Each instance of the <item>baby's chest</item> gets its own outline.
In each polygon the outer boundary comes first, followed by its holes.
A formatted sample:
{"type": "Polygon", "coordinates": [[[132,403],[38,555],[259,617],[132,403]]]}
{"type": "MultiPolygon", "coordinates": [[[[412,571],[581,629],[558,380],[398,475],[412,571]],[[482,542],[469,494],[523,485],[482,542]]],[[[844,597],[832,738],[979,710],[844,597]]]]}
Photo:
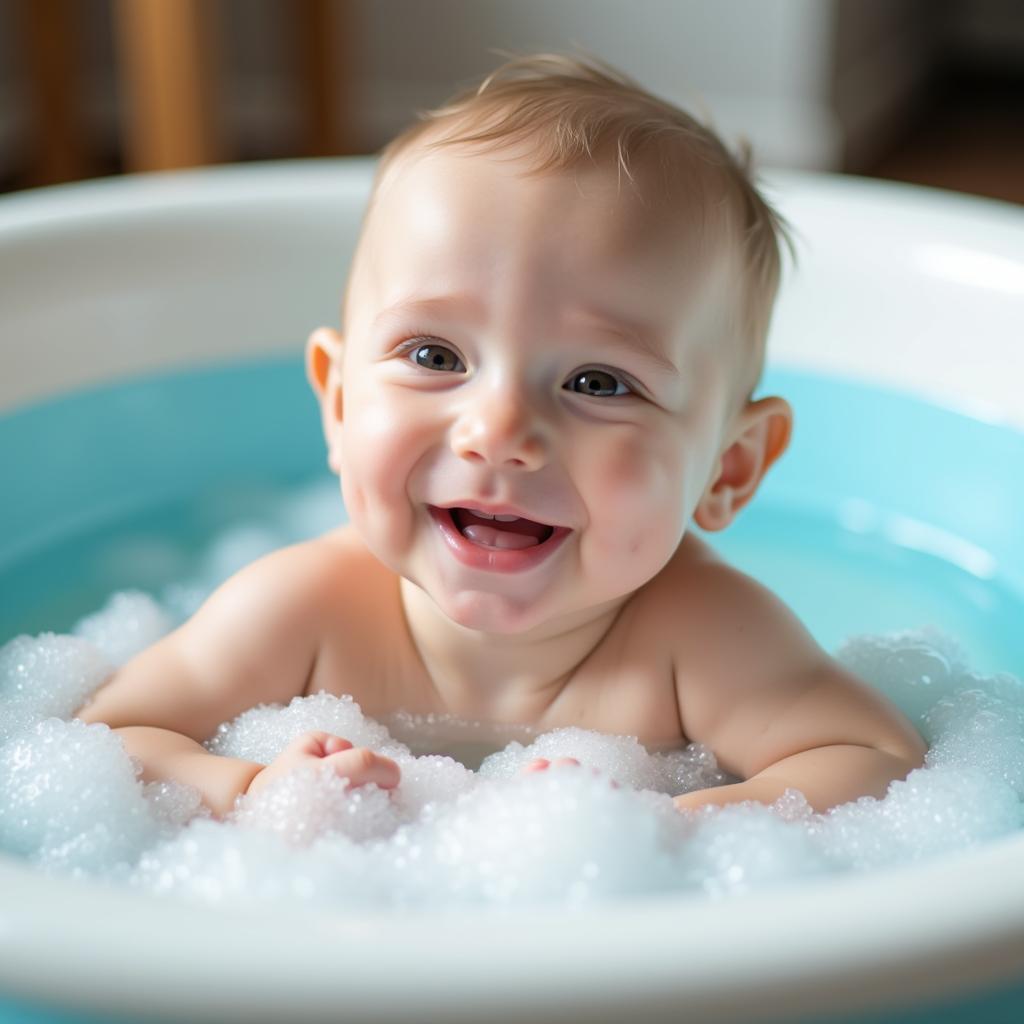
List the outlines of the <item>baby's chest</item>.
{"type": "Polygon", "coordinates": [[[630,603],[609,631],[552,696],[539,702],[530,694],[502,693],[502,714],[488,714],[486,708],[499,704],[487,695],[495,686],[494,678],[481,680],[480,701],[467,694],[458,708],[446,706],[441,693],[453,691],[431,678],[410,635],[401,606],[396,579],[385,571],[370,571],[372,562],[347,575],[360,580],[357,600],[349,588],[339,591],[339,600],[324,623],[317,654],[303,692],[353,696],[365,715],[386,724],[396,713],[492,725],[494,736],[508,742],[508,730],[521,726],[524,736],[571,726],[609,734],[634,736],[650,750],[678,749],[687,742],[682,730],[669,642],[650,608],[635,601],[630,603]]]}
{"type": "Polygon", "coordinates": [[[682,728],[674,680],[669,659],[651,657],[639,650],[633,656],[608,659],[597,658],[582,667],[544,717],[542,728],[551,729],[571,725],[604,733],[635,736],[649,751],[677,749],[687,743],[682,728]]]}
{"type": "Polygon", "coordinates": [[[528,747],[537,736],[571,726],[603,734],[634,737],[651,753],[682,749],[687,743],[680,726],[673,688],[661,673],[636,666],[630,671],[619,671],[613,679],[586,672],[568,682],[555,701],[538,716],[522,713],[495,718],[482,714],[469,717],[459,716],[436,704],[428,711],[407,705],[401,710],[376,716],[395,738],[408,745],[415,754],[441,754],[451,756],[475,770],[487,755],[503,749],[514,740],[528,747]]]}
{"type": "Polygon", "coordinates": [[[677,749],[685,744],[669,657],[637,650],[596,651],[570,678],[549,705],[533,712],[493,721],[483,714],[467,718],[442,705],[438,698],[438,691],[402,630],[386,630],[383,623],[376,628],[357,630],[333,638],[322,646],[305,692],[309,694],[324,691],[337,695],[350,694],[368,716],[385,724],[429,715],[435,752],[444,753],[444,737],[437,730],[449,727],[453,740],[464,740],[468,730],[476,737],[491,724],[498,749],[514,737],[529,743],[529,736],[571,726],[609,734],[635,736],[649,751],[677,749]],[[523,734],[509,732],[520,726],[523,734]]]}

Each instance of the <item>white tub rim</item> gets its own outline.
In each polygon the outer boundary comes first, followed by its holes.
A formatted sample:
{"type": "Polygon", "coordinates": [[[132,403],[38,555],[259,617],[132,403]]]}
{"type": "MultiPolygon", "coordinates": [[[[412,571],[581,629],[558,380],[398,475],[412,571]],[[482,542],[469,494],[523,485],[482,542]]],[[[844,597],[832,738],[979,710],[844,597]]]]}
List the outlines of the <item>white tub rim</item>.
{"type": "MultiPolygon", "coordinates": [[[[283,912],[240,919],[237,913],[164,902],[92,883],[43,876],[8,857],[0,857],[0,987],[5,993],[77,1007],[139,1012],[158,1007],[182,1015],[216,1012],[218,983],[230,996],[223,1012],[277,1020],[285,1004],[295,1019],[327,1019],[342,1005],[354,1016],[396,1020],[429,1004],[437,1018],[457,1016],[481,998],[504,998],[519,1019],[527,1006],[546,1010],[573,1005],[584,982],[594,1002],[593,1020],[627,997],[637,1016],[683,1005],[698,1013],[753,1020],[772,1014],[867,1008],[902,1000],[940,997],[1019,976],[1024,958],[1024,836],[1014,835],[928,862],[760,892],[724,904],[703,902],[688,895],[605,907],[575,917],[552,907],[518,912],[480,939],[475,912],[452,918],[446,943],[430,942],[434,920],[394,922],[390,915],[297,914],[295,934],[278,950],[283,912]],[[188,988],[165,974],[168,959],[201,982],[188,988]],[[456,988],[442,967],[459,962],[466,987],[456,988]],[[230,979],[250,981],[244,1008],[230,979]],[[831,942],[835,927],[856,927],[840,945],[831,942]],[[565,950],[586,949],[586,961],[566,962],[565,950]],[[501,971],[477,975],[497,952],[501,971]],[[406,985],[395,985],[395,963],[407,967],[406,985]],[[54,959],[62,963],[63,985],[54,986],[54,959]],[[333,943],[347,939],[343,969],[333,943]],[[865,930],[883,918],[884,929],[865,930]]],[[[156,208],[170,213],[295,200],[295,194],[327,202],[364,195],[372,160],[285,162],[86,183],[0,199],[0,244],[111,216],[148,217],[156,208]]],[[[841,199],[852,207],[897,213],[943,236],[960,231],[965,245],[1024,266],[1024,211],[1003,204],[882,183],[790,173],[770,175],[770,191],[814,205],[841,199]]],[[[902,384],[908,392],[1001,423],[1024,426],[1024,404],[1008,401],[1004,380],[966,402],[955,369],[976,357],[953,347],[902,384]]],[[[891,386],[896,379],[882,371],[877,352],[837,352],[825,345],[812,352],[775,332],[771,351],[773,364],[832,372],[891,386]]],[[[1020,337],[993,338],[986,359],[1014,370],[1024,367],[1020,337]]],[[[47,381],[53,392],[80,385],[79,378],[55,376],[47,381]]]]}

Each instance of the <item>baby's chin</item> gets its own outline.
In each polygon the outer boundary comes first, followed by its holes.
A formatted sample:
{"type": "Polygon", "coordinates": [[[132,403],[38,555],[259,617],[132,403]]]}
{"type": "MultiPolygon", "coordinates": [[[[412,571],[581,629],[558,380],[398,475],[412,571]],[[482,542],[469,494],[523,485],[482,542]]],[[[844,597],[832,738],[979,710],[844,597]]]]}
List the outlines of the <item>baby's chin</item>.
{"type": "Polygon", "coordinates": [[[478,590],[463,590],[452,594],[430,595],[439,609],[448,619],[462,627],[483,633],[502,635],[516,635],[525,634],[542,625],[549,623],[552,617],[551,610],[543,607],[543,603],[533,600],[517,599],[510,595],[478,590]]]}
{"type": "Polygon", "coordinates": [[[431,594],[428,589],[427,594],[436,608],[450,621],[466,629],[494,636],[522,637],[526,642],[541,642],[586,626],[593,621],[616,613],[630,594],[617,595],[598,604],[582,599],[575,602],[557,599],[556,595],[511,596],[494,592],[467,590],[441,595],[431,594]]]}
{"type": "Polygon", "coordinates": [[[546,602],[538,602],[534,596],[518,596],[491,591],[454,588],[436,580],[435,574],[407,552],[398,551],[393,543],[375,543],[374,535],[362,532],[363,543],[379,562],[428,598],[430,603],[448,620],[467,629],[493,634],[512,635],[525,633],[549,620],[551,613],[546,602]]]}

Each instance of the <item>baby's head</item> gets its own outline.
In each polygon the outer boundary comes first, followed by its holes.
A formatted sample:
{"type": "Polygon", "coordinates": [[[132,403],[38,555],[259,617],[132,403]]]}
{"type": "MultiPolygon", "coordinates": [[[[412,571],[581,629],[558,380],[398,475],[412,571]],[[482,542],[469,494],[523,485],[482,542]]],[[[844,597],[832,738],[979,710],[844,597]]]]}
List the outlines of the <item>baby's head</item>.
{"type": "Polygon", "coordinates": [[[727,526],[787,444],[792,413],[781,398],[750,400],[763,366],[765,338],[780,274],[781,221],[753,187],[745,161],[736,160],[708,128],[605,67],[556,55],[514,60],[396,138],[382,154],[347,287],[341,331],[315,331],[307,349],[309,376],[320,398],[331,466],[340,473],[348,514],[378,557],[428,592],[451,618],[475,628],[517,632],[634,591],[666,565],[691,519],[710,531],[727,526]],[[527,522],[489,527],[457,509],[517,514],[527,522]]]}
{"type": "MultiPolygon", "coordinates": [[[[430,152],[458,151],[516,161],[518,172],[528,176],[561,175],[599,171],[607,187],[613,178],[615,193],[628,188],[639,205],[676,224],[678,248],[698,261],[678,286],[693,285],[693,269],[709,269],[720,259],[733,275],[725,316],[730,320],[718,343],[741,358],[735,375],[743,400],[749,399],[761,375],[770,316],[781,276],[781,243],[791,245],[782,219],[765,201],[752,183],[749,149],[734,157],[710,128],[596,60],[585,62],[557,54],[511,60],[474,87],[425,115],[382,150],[371,196],[370,211],[402,169],[430,152]]],[[[349,295],[358,278],[350,276],[349,295]]]]}

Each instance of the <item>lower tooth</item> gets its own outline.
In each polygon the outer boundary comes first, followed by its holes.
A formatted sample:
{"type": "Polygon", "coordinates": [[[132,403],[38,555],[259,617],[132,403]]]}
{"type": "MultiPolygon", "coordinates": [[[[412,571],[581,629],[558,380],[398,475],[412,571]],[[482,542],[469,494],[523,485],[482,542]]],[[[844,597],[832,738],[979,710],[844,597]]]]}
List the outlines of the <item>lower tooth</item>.
{"type": "Polygon", "coordinates": [[[502,549],[523,549],[530,546],[536,546],[539,542],[537,538],[528,535],[515,533],[477,524],[472,524],[465,527],[462,532],[465,537],[478,545],[502,549]]]}

